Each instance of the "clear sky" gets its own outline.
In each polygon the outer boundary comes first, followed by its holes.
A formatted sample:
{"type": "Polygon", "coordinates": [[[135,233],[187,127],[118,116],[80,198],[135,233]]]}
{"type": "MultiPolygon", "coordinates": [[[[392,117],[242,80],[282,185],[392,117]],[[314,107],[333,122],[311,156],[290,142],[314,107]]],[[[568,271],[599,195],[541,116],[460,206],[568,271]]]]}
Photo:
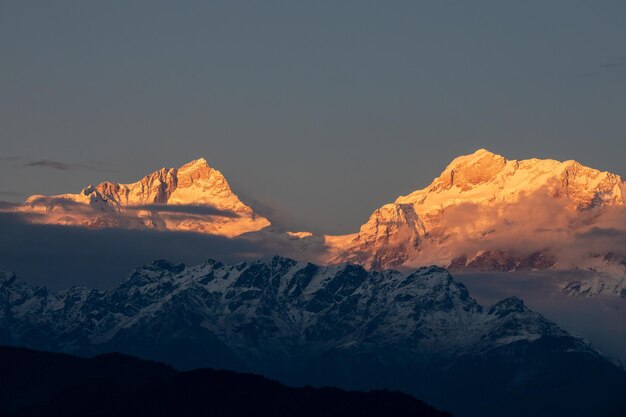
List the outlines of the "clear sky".
{"type": "Polygon", "coordinates": [[[542,157],[577,160],[594,167],[624,175],[626,150],[626,3],[622,1],[280,1],[0,1],[0,200],[18,201],[29,195],[80,191],[83,186],[107,179],[129,183],[162,166],[174,167],[201,156],[223,172],[241,199],[281,220],[288,228],[337,233],[356,231],[376,207],[428,184],[453,157],[483,147],[511,158],[542,157]]]}

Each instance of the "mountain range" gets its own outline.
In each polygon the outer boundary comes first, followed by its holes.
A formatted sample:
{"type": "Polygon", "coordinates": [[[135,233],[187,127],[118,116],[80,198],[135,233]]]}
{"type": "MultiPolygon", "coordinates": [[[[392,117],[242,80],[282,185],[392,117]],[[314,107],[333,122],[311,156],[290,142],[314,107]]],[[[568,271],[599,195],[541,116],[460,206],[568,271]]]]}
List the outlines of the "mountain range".
{"type": "Polygon", "coordinates": [[[409,193],[377,209],[356,233],[347,235],[318,235],[307,232],[281,232],[272,227],[271,222],[240,201],[222,174],[201,158],[176,169],[161,169],[132,184],[103,183],[95,187],[89,186],[79,193],[53,196],[35,195],[13,210],[30,222],[88,227],[115,227],[169,231],[185,231],[246,239],[261,235],[259,246],[267,239],[291,247],[288,255],[328,265],[354,262],[371,269],[400,268],[407,269],[435,264],[454,271],[535,271],[548,270],[574,272],[566,277],[563,286],[566,293],[572,295],[608,294],[626,297],[626,184],[620,176],[590,168],[572,160],[563,162],[547,159],[510,160],[481,148],[474,153],[456,158],[426,188],[409,193]]]}
{"type": "Polygon", "coordinates": [[[0,343],[84,355],[115,351],[166,362],[180,369],[211,367],[258,373],[291,385],[329,385],[352,389],[399,389],[459,416],[591,416],[601,410],[604,416],[622,416],[626,410],[626,372],[589,345],[529,308],[519,298],[508,298],[484,308],[470,296],[465,286],[455,281],[445,269],[429,266],[408,272],[367,270],[358,265],[321,266],[279,257],[268,260],[227,265],[213,260],[192,267],[160,260],[137,269],[110,291],[76,288],[53,294],[44,287],[31,287],[10,273],[0,275],[0,343]]]}

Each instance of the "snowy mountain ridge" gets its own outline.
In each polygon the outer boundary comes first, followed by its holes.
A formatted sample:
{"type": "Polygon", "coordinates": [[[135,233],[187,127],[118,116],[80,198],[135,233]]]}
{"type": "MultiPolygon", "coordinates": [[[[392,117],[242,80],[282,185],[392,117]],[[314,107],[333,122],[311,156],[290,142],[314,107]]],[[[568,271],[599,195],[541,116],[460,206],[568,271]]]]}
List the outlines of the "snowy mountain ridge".
{"type": "MultiPolygon", "coordinates": [[[[466,288],[453,280],[446,270],[436,267],[421,268],[408,274],[395,271],[368,271],[357,265],[322,266],[276,257],[268,262],[256,262],[227,265],[214,261],[191,267],[160,260],[137,269],[114,290],[104,291],[75,288],[55,294],[42,287],[32,288],[18,280],[14,274],[5,274],[0,278],[5,311],[0,322],[5,329],[19,323],[51,328],[41,334],[54,333],[56,348],[71,351],[78,341],[65,338],[82,328],[80,341],[95,345],[109,342],[125,331],[159,318],[168,322],[167,313],[181,308],[198,318],[197,325],[214,334],[242,357],[252,355],[249,337],[253,328],[262,336],[253,347],[255,351],[274,348],[320,351],[354,345],[391,344],[405,340],[413,340],[410,351],[455,354],[484,351],[515,341],[532,341],[544,336],[571,337],[557,326],[527,308],[520,299],[509,298],[485,309],[469,296],[466,288]]],[[[11,331],[11,338],[19,340],[20,333],[11,331]]]]}

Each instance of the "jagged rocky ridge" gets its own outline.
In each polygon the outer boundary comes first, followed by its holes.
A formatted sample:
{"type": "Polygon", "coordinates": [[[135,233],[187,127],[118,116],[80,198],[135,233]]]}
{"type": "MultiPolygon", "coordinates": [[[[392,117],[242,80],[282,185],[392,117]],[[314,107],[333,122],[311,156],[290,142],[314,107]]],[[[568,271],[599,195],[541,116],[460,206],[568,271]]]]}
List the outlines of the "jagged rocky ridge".
{"type": "Polygon", "coordinates": [[[510,298],[484,309],[444,269],[429,266],[406,274],[394,270],[368,271],[357,265],[320,266],[277,257],[269,261],[225,265],[214,260],[192,267],[161,260],[137,269],[110,292],[75,288],[56,294],[42,287],[32,288],[11,274],[0,277],[0,343],[81,354],[116,351],[164,361],[181,368],[207,366],[256,372],[292,384],[328,384],[348,388],[383,388],[401,389],[460,416],[500,416],[507,407],[516,407],[520,415],[590,415],[590,403],[602,402],[604,415],[618,415],[624,408],[625,371],[607,360],[587,344],[526,307],[520,299],[510,298]]]}
{"type": "Polygon", "coordinates": [[[77,194],[64,194],[52,196],[36,195],[29,197],[17,211],[26,215],[26,219],[36,223],[78,226],[95,228],[108,227],[181,231],[187,231],[232,237],[245,233],[259,230],[270,225],[269,221],[256,213],[242,202],[232,191],[225,177],[217,170],[209,165],[203,157],[176,168],[163,168],[148,175],[137,182],[128,184],[119,184],[107,181],[95,186],[89,185],[77,194]]]}

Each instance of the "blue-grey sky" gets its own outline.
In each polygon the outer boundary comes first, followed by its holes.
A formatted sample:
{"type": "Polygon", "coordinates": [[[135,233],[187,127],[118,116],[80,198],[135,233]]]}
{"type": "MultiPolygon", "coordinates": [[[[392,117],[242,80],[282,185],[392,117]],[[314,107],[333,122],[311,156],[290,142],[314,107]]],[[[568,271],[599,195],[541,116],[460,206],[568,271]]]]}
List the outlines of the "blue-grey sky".
{"type": "Polygon", "coordinates": [[[201,155],[223,172],[243,201],[271,212],[290,228],[336,233],[356,231],[376,207],[428,184],[453,157],[483,147],[511,158],[542,157],[577,160],[594,167],[623,175],[626,152],[626,3],[622,1],[328,1],[56,1],[0,0],[0,200],[18,201],[28,195],[79,191],[85,185],[107,179],[129,183],[162,166],[174,167],[201,155]]]}

